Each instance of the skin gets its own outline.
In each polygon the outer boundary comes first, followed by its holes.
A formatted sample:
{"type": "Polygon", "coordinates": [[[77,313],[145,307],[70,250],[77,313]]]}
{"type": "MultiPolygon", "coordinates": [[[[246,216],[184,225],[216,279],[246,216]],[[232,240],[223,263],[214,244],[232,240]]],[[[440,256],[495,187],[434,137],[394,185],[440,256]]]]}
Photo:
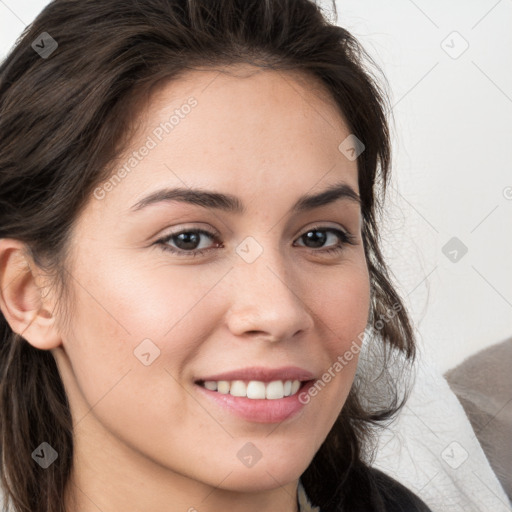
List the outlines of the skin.
{"type": "MultiPolygon", "coordinates": [[[[74,424],[75,462],[66,502],[75,497],[78,505],[67,510],[112,512],[122,510],[211,512],[221,510],[251,512],[296,510],[297,481],[326,437],[346,399],[357,368],[357,354],[299,414],[276,425],[246,421],[208,401],[198,392],[194,378],[249,366],[300,366],[320,377],[352,343],[367,325],[370,302],[368,272],[361,235],[361,212],[358,203],[345,199],[298,215],[288,212],[299,196],[320,191],[342,180],[358,192],[357,163],[346,158],[337,148],[350,133],[338,109],[315,82],[298,74],[238,66],[227,73],[199,69],[157,89],[137,120],[138,128],[119,164],[141,147],[155,128],[193,95],[199,104],[136,167],[101,200],[92,197],[72,230],[69,270],[73,312],[66,325],[56,313],[56,299],[44,278],[16,240],[0,240],[1,308],[12,328],[38,349],[51,350],[57,362],[70,402],[74,424]],[[237,195],[248,210],[243,215],[177,202],[157,203],[131,214],[130,207],[154,190],[179,186],[198,187],[237,195]],[[214,239],[201,234],[200,247],[212,250],[197,257],[173,255],[154,243],[158,239],[186,228],[201,228],[218,234],[219,248],[214,239]],[[323,246],[309,244],[302,236],[316,225],[348,231],[354,236],[354,245],[345,244],[340,254],[322,254],[321,250],[341,243],[329,230],[323,246]],[[146,337],[159,347],[161,355],[146,367],[133,354],[146,337]],[[264,251],[250,264],[234,251],[247,236],[252,236],[264,251]],[[249,441],[263,454],[253,467],[245,467],[236,454],[249,441]]],[[[177,250],[185,246],[176,239],[166,242],[177,250]]]]}

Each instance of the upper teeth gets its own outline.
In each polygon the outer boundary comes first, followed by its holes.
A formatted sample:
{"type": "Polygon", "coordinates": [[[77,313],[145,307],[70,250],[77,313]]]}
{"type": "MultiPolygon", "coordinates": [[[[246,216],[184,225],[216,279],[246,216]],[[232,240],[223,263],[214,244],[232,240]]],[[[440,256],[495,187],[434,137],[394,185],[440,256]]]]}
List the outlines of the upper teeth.
{"type": "Polygon", "coordinates": [[[285,380],[287,381],[278,380],[267,383],[260,381],[250,381],[247,383],[241,380],[236,380],[232,381],[204,381],[204,388],[224,394],[230,394],[239,397],[246,397],[252,399],[278,399],[295,394],[299,389],[302,383],[298,380],[285,380]]]}

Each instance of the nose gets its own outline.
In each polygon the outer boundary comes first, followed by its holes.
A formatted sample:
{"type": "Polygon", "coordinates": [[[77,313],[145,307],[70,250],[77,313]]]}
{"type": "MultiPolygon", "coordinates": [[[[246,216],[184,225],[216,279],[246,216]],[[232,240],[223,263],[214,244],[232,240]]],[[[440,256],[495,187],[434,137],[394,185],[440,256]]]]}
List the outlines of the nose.
{"type": "Polygon", "coordinates": [[[308,330],[313,326],[313,320],[310,308],[306,304],[307,299],[303,296],[304,284],[297,275],[293,275],[293,268],[285,262],[277,250],[271,253],[267,250],[252,263],[248,263],[241,258],[236,261],[231,277],[234,281],[234,285],[230,286],[232,302],[227,318],[228,327],[235,336],[250,336],[264,339],[273,342],[283,341],[308,330]]]}

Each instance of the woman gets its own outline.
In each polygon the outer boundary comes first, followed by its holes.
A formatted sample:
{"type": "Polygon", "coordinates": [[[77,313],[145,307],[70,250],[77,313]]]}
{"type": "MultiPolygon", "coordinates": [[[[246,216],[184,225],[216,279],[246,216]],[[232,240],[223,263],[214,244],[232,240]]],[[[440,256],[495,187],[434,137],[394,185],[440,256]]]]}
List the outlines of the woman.
{"type": "Polygon", "coordinates": [[[370,466],[372,425],[390,418],[404,403],[387,371],[394,357],[404,366],[414,358],[414,337],[409,318],[389,278],[378,244],[378,212],[389,175],[390,149],[384,95],[366,68],[364,51],[346,30],[328,23],[314,3],[306,0],[137,0],[55,0],[38,17],[0,67],[0,155],[1,422],[4,495],[15,510],[48,512],[141,510],[150,511],[404,511],[429,509],[412,492],[370,466]],[[366,375],[357,363],[363,346],[374,346],[385,354],[366,375]]]}

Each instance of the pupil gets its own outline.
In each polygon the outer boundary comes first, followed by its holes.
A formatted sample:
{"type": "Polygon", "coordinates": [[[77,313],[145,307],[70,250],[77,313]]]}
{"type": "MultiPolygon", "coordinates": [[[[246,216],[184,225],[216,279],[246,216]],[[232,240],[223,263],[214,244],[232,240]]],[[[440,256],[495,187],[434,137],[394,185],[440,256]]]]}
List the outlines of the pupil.
{"type": "Polygon", "coordinates": [[[177,235],[179,240],[182,242],[184,241],[185,243],[185,247],[180,247],[183,249],[195,249],[199,241],[199,235],[196,233],[183,233],[178,235],[177,235]],[[192,246],[187,246],[187,244],[192,244],[192,246]]]}
{"type": "Polygon", "coordinates": [[[325,242],[326,234],[320,231],[314,230],[316,231],[311,231],[309,232],[305,235],[307,239],[307,240],[311,241],[316,244],[315,247],[321,247],[325,242]]]}

